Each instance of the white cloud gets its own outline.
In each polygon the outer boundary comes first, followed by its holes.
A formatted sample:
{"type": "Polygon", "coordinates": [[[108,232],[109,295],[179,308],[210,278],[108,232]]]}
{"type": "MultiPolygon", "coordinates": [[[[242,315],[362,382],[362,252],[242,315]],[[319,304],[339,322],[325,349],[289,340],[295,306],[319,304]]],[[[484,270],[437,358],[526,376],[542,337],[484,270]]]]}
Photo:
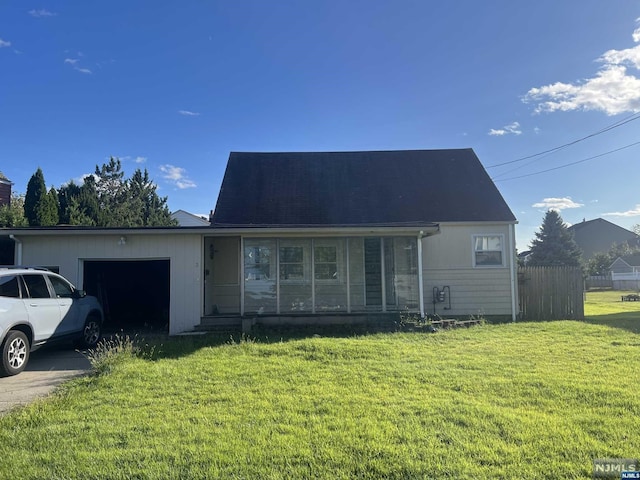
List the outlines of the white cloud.
{"type": "Polygon", "coordinates": [[[508,134],[512,134],[519,135],[522,133],[519,122],[517,121],[507,125],[500,129],[491,129],[488,134],[492,136],[503,136],[508,134]]]}
{"type": "Polygon", "coordinates": [[[160,169],[163,174],[163,178],[175,184],[179,189],[194,188],[197,186],[196,183],[191,180],[185,175],[187,171],[183,168],[167,164],[162,166],[161,164],[160,169]]]}
{"type": "Polygon", "coordinates": [[[0,48],[4,47],[8,47],[11,46],[11,42],[10,41],[6,41],[0,38],[0,48]]]}
{"type": "MultiPolygon", "coordinates": [[[[549,85],[530,89],[523,98],[523,102],[535,104],[535,113],[561,111],[586,110],[604,111],[607,115],[614,115],[626,112],[640,112],[640,79],[637,74],[640,69],[640,44],[631,48],[620,50],[609,50],[596,60],[604,65],[591,77],[572,83],[557,82],[549,85]],[[629,68],[635,71],[630,73],[629,68]]],[[[632,37],[635,43],[640,43],[640,26],[634,30],[632,37]]],[[[640,24],[640,18],[635,21],[640,24]]]]}
{"type": "Polygon", "coordinates": [[[147,161],[147,157],[137,156],[136,158],[135,156],[134,162],[137,164],[141,164],[146,162],[147,161]]]}
{"type": "Polygon", "coordinates": [[[199,116],[200,114],[201,113],[185,110],[180,110],[177,112],[181,115],[188,116],[199,116]]]}
{"type": "Polygon", "coordinates": [[[64,63],[72,66],[74,70],[86,74],[93,74],[92,70],[78,66],[79,59],[75,58],[65,58],[64,63]]]}
{"type": "Polygon", "coordinates": [[[612,212],[601,214],[604,216],[631,217],[640,216],[640,204],[637,204],[633,209],[622,212],[612,212]]]}
{"type": "Polygon", "coordinates": [[[45,9],[41,9],[35,10],[37,9],[33,9],[28,12],[31,16],[38,18],[56,16],[57,14],[53,12],[51,12],[45,9]]]}
{"type": "Polygon", "coordinates": [[[577,203],[573,201],[570,197],[563,197],[559,198],[553,197],[547,197],[549,198],[544,198],[542,202],[533,203],[532,207],[537,208],[544,208],[548,210],[552,210],[559,211],[566,209],[577,208],[584,206],[583,204],[577,203]]]}

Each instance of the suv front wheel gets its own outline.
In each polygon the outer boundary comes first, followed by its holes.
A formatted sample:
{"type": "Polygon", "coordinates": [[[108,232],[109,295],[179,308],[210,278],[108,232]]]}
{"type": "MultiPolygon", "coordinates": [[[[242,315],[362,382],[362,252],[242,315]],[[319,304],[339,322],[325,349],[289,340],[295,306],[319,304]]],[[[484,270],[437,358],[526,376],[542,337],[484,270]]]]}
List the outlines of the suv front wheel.
{"type": "Polygon", "coordinates": [[[30,348],[29,341],[26,335],[20,331],[14,330],[9,332],[0,348],[2,356],[0,363],[0,376],[9,376],[18,374],[26,367],[29,357],[30,348]]]}
{"type": "Polygon", "coordinates": [[[88,349],[95,348],[101,337],[102,332],[102,328],[100,320],[95,314],[90,314],[87,318],[84,325],[81,337],[79,341],[80,347],[84,349],[88,349]]]}

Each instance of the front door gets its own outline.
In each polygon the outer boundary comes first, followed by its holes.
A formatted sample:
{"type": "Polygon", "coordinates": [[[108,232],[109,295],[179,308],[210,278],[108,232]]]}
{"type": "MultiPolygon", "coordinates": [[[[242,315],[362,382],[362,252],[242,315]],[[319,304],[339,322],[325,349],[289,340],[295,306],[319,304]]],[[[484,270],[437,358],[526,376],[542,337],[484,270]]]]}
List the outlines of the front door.
{"type": "Polygon", "coordinates": [[[205,296],[204,315],[236,315],[240,313],[240,237],[207,237],[204,244],[205,262],[205,296]]]}

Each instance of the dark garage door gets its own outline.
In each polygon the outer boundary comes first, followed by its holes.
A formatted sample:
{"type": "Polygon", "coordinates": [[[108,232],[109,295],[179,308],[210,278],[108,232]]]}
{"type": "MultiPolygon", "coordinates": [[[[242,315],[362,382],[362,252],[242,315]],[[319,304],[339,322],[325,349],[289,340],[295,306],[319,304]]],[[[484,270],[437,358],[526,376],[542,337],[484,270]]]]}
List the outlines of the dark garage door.
{"type": "Polygon", "coordinates": [[[105,331],[112,332],[123,330],[139,330],[168,332],[170,296],[170,260],[119,261],[84,261],[84,288],[88,294],[96,296],[102,304],[105,314],[105,331]]]}

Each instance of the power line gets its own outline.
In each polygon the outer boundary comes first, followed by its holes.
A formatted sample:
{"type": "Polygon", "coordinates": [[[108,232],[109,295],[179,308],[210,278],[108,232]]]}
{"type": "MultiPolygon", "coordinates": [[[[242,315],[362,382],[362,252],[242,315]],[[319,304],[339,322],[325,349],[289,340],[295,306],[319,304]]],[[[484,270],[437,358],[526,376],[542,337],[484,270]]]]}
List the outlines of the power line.
{"type": "Polygon", "coordinates": [[[620,151],[640,144],[640,141],[634,143],[626,145],[622,147],[609,151],[590,157],[558,166],[547,169],[540,171],[518,176],[504,179],[500,180],[492,179],[495,181],[504,181],[518,179],[536,175],[564,168],[585,162],[593,159],[598,158],[620,151]]]}
{"type": "Polygon", "coordinates": [[[553,148],[530,155],[525,156],[517,159],[485,167],[487,169],[498,167],[523,161],[529,159],[541,156],[541,155],[550,154],[596,136],[636,120],[640,118],[640,111],[622,119],[593,133],[570,142],[553,148]]]}

